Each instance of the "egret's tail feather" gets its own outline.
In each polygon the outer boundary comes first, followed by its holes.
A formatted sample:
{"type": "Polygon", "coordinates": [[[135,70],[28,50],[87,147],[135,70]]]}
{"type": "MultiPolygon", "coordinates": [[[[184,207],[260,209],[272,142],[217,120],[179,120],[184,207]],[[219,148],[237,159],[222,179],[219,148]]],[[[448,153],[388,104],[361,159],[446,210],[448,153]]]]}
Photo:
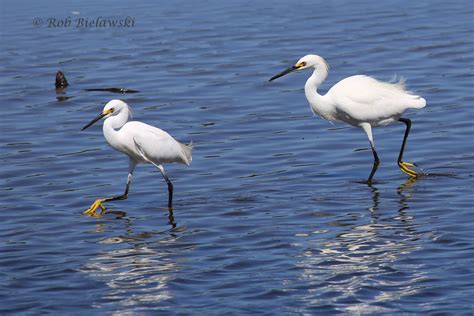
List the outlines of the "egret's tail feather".
{"type": "Polygon", "coordinates": [[[409,103],[409,107],[419,109],[424,108],[426,105],[426,100],[423,98],[419,96],[415,95],[410,95],[411,99],[410,97],[409,103]]]}
{"type": "Polygon", "coordinates": [[[418,102],[419,100],[418,108],[424,108],[426,105],[426,100],[424,98],[420,97],[419,96],[418,102]]]}
{"type": "Polygon", "coordinates": [[[391,84],[396,86],[402,90],[406,90],[406,79],[402,76],[400,76],[396,74],[394,74],[389,82],[391,84]]]}
{"type": "Polygon", "coordinates": [[[184,156],[183,159],[186,165],[190,165],[190,164],[192,161],[192,155],[193,145],[192,141],[188,144],[184,144],[180,143],[181,148],[184,156]]]}
{"type": "Polygon", "coordinates": [[[399,76],[395,75],[392,79],[390,83],[390,84],[401,92],[409,97],[407,106],[411,108],[418,108],[416,109],[424,108],[426,105],[426,100],[420,96],[416,95],[411,91],[406,88],[406,81],[404,77],[399,76]]]}

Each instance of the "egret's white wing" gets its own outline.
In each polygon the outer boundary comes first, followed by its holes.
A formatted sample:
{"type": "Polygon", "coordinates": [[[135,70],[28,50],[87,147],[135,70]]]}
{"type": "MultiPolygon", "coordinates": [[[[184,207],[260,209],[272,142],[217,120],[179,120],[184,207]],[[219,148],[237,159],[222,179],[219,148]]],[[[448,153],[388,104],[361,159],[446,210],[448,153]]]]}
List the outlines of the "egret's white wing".
{"type": "Polygon", "coordinates": [[[327,94],[335,105],[338,112],[342,115],[344,114],[358,121],[378,122],[399,115],[408,108],[415,107],[422,107],[427,103],[424,99],[405,90],[402,83],[386,83],[367,76],[357,75],[345,79],[339,82],[330,89],[327,94]]]}
{"type": "Polygon", "coordinates": [[[140,129],[133,132],[133,141],[140,155],[145,158],[144,160],[153,162],[156,164],[169,163],[174,162],[188,164],[190,163],[190,155],[188,156],[183,148],[184,145],[181,144],[165,131],[149,125],[139,122],[132,122],[135,123],[141,123],[135,127],[140,129]]]}

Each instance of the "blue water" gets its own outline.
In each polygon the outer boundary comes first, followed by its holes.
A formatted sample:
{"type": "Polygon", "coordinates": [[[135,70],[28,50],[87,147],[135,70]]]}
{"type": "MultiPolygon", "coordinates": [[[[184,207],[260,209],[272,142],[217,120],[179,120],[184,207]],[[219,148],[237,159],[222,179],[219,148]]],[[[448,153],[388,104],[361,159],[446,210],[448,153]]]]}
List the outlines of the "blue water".
{"type": "Polygon", "coordinates": [[[473,176],[474,6],[471,1],[340,1],[202,1],[144,3],[115,1],[78,3],[42,1],[1,2],[0,9],[0,78],[1,88],[0,159],[0,314],[79,314],[92,313],[125,315],[158,313],[208,315],[241,314],[292,314],[473,313],[474,281],[473,176]],[[268,79],[310,52],[324,56],[332,67],[323,91],[345,76],[362,73],[388,81],[395,75],[406,77],[408,88],[429,100],[426,108],[405,113],[414,122],[404,157],[432,175],[410,182],[395,163],[405,128],[401,123],[374,130],[375,142],[382,162],[373,187],[358,183],[368,177],[373,158],[364,132],[341,124],[332,125],[312,115],[302,90],[308,73],[291,74],[269,84],[268,79]],[[159,173],[147,164],[137,167],[128,200],[107,203],[107,214],[97,219],[81,214],[96,198],[123,193],[127,171],[127,158],[106,145],[99,124],[81,133],[80,129],[101,111],[104,104],[112,98],[123,98],[133,109],[135,118],[165,129],[182,142],[194,141],[193,165],[166,165],[175,187],[174,213],[167,212],[167,188],[159,173]],[[48,27],[48,18],[96,18],[133,17],[134,27],[48,27]],[[141,91],[133,95],[83,91],[89,88],[121,87],[141,91]],[[57,95],[53,83],[57,69],[64,72],[71,86],[57,95]]]}

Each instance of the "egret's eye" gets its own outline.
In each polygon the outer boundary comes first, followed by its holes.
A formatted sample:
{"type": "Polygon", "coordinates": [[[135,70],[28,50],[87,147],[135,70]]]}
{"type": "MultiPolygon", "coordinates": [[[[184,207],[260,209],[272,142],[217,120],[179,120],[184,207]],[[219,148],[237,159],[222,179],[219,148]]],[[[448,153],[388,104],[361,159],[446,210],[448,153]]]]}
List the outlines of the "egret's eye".
{"type": "Polygon", "coordinates": [[[114,112],[114,108],[111,108],[107,110],[104,110],[103,114],[106,115],[110,114],[114,112]]]}
{"type": "Polygon", "coordinates": [[[304,61],[301,62],[296,64],[295,67],[297,69],[304,68],[302,67],[306,66],[306,62],[304,61]]]}

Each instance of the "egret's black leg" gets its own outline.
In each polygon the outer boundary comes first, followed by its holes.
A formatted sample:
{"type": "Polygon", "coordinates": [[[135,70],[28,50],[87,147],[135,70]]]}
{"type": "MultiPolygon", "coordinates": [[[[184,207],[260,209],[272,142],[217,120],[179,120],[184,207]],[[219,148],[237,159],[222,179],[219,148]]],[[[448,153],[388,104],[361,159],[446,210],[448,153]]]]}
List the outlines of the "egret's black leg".
{"type": "Polygon", "coordinates": [[[97,208],[101,207],[102,211],[103,212],[106,208],[101,203],[116,200],[123,200],[128,198],[128,194],[131,182],[132,174],[133,173],[129,173],[128,175],[126,187],[125,191],[122,195],[111,197],[106,198],[98,199],[92,204],[90,208],[83,212],[85,214],[93,216],[96,216],[95,212],[97,208]]]}
{"type": "Polygon", "coordinates": [[[129,170],[125,191],[122,195],[111,197],[106,198],[98,199],[91,205],[92,206],[85,211],[84,210],[84,214],[88,214],[87,215],[99,217],[95,212],[99,207],[101,208],[102,212],[104,212],[106,208],[101,204],[104,202],[116,200],[123,200],[128,198],[128,194],[133,174],[136,164],[134,161],[130,160],[129,163],[129,170]]]}
{"type": "Polygon", "coordinates": [[[372,179],[375,174],[377,170],[379,165],[380,165],[380,161],[377,153],[374,146],[372,141],[370,141],[370,143],[372,151],[374,157],[374,161],[372,170],[367,181],[370,186],[372,183],[372,179]]]}
{"type": "Polygon", "coordinates": [[[169,209],[169,213],[168,216],[169,222],[167,223],[171,225],[173,229],[176,228],[177,225],[174,218],[173,210],[171,209],[169,209]]]}
{"type": "Polygon", "coordinates": [[[367,184],[370,186],[372,184],[372,180],[380,164],[380,160],[379,160],[377,152],[376,152],[372,134],[372,129],[370,124],[368,123],[361,123],[359,126],[364,130],[368,137],[373,155],[374,159],[373,167],[372,168],[371,172],[367,181],[367,184]]]}
{"type": "Polygon", "coordinates": [[[131,182],[132,176],[134,174],[130,173],[129,172],[127,179],[127,181],[125,191],[122,195],[108,198],[103,199],[106,201],[119,200],[123,200],[128,198],[128,194],[131,182]]]}
{"type": "Polygon", "coordinates": [[[173,185],[172,183],[166,175],[164,175],[165,179],[167,183],[168,189],[168,208],[171,209],[172,209],[173,190],[173,185]]]}
{"type": "Polygon", "coordinates": [[[157,166],[165,180],[167,184],[168,188],[168,194],[169,192],[168,199],[168,207],[171,211],[172,209],[173,189],[173,185],[172,183],[166,174],[163,167],[160,165],[159,165],[157,166]]]}
{"type": "Polygon", "coordinates": [[[404,123],[406,124],[406,128],[402,144],[399,155],[398,160],[398,162],[402,162],[403,155],[406,143],[409,133],[411,129],[411,121],[410,119],[400,118],[399,121],[404,123]]]}
{"type": "Polygon", "coordinates": [[[410,167],[416,166],[415,164],[403,161],[403,155],[405,148],[406,143],[411,127],[411,120],[406,118],[399,118],[399,121],[404,123],[406,124],[406,128],[403,140],[398,159],[398,165],[401,170],[401,171],[405,173],[411,177],[417,177],[417,172],[409,168],[410,167]]]}

